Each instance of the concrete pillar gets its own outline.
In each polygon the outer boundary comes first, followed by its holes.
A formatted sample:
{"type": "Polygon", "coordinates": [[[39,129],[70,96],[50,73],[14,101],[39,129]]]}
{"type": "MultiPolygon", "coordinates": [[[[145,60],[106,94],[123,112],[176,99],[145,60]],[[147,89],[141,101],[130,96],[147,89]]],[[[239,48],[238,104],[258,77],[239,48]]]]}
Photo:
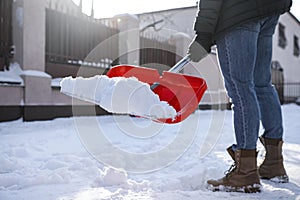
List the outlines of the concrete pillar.
{"type": "Polygon", "coordinates": [[[117,25],[117,27],[120,31],[119,36],[119,58],[120,63],[124,64],[128,64],[139,65],[139,59],[140,39],[139,24],[139,20],[137,16],[128,14],[121,14],[123,15],[118,15],[113,18],[113,19],[117,25]]]}
{"type": "Polygon", "coordinates": [[[15,61],[18,62],[23,70],[23,76],[25,88],[24,101],[25,105],[47,105],[51,104],[51,77],[45,73],[45,43],[46,39],[45,28],[46,17],[45,16],[46,0],[15,0],[14,5],[13,23],[14,27],[13,33],[15,46],[15,61]]]}
{"type": "Polygon", "coordinates": [[[38,106],[45,105],[51,105],[52,103],[52,95],[51,80],[51,76],[43,72],[34,71],[30,70],[26,70],[22,76],[25,86],[24,101],[25,105],[40,105],[38,106]]]}
{"type": "Polygon", "coordinates": [[[16,61],[19,63],[23,70],[32,70],[45,71],[45,12],[46,0],[16,0],[15,5],[16,7],[14,15],[14,37],[16,52],[16,61]]]}

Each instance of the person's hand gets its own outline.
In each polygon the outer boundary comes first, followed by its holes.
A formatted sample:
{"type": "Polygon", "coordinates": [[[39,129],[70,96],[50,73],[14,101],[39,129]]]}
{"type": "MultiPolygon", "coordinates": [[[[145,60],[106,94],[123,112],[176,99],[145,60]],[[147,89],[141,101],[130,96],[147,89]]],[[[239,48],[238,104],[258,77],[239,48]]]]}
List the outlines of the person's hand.
{"type": "Polygon", "coordinates": [[[196,35],[191,43],[190,43],[187,54],[189,54],[189,58],[194,62],[198,62],[211,52],[211,42],[210,38],[201,38],[197,35],[196,35]]]}

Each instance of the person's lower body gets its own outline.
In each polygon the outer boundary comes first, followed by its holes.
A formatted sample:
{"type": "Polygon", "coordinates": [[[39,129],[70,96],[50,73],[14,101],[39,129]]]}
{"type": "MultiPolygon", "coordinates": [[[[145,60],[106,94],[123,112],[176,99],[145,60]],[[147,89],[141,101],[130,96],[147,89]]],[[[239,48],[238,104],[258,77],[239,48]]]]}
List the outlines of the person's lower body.
{"type": "MultiPolygon", "coordinates": [[[[273,34],[278,20],[278,16],[265,17],[264,19],[246,23],[225,34],[217,40],[218,56],[228,95],[232,99],[233,109],[234,128],[236,140],[236,143],[229,148],[235,153],[239,151],[244,152],[252,151],[252,158],[256,151],[260,122],[261,121],[265,131],[262,138],[273,139],[282,141],[283,131],[281,109],[279,99],[276,91],[271,82],[272,39],[273,34]]],[[[240,188],[245,182],[244,188],[255,185],[260,184],[257,178],[259,175],[256,165],[256,156],[250,161],[255,163],[249,164],[249,159],[243,162],[243,157],[237,163],[237,158],[233,159],[237,164],[245,162],[252,166],[251,170],[246,168],[243,172],[251,171],[252,174],[249,182],[242,180],[247,179],[249,174],[244,173],[244,176],[239,173],[240,165],[230,174],[238,174],[238,176],[233,176],[241,180],[239,184],[237,179],[231,183],[227,176],[222,179],[216,180],[209,180],[208,183],[213,188],[224,188],[224,185],[229,184],[229,188],[240,188]]],[[[254,192],[259,190],[253,189],[254,192]]]]}

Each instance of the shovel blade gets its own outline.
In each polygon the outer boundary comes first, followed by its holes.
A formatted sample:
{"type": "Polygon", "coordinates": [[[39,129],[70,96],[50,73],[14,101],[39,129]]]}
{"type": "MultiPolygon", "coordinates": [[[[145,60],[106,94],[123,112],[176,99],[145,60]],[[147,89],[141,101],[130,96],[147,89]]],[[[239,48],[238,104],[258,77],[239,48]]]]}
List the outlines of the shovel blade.
{"type": "Polygon", "coordinates": [[[153,92],[158,95],[161,101],[165,101],[169,103],[177,111],[177,115],[175,119],[168,118],[160,119],[155,119],[154,121],[171,124],[174,123],[179,123],[185,119],[197,109],[200,101],[203,95],[207,88],[205,80],[201,78],[187,75],[164,71],[162,76],[160,76],[157,70],[153,69],[135,66],[129,65],[120,65],[112,68],[105,74],[109,77],[123,77],[127,78],[132,77],[136,77],[140,81],[151,85],[158,82],[160,84],[152,90],[153,92]]]}

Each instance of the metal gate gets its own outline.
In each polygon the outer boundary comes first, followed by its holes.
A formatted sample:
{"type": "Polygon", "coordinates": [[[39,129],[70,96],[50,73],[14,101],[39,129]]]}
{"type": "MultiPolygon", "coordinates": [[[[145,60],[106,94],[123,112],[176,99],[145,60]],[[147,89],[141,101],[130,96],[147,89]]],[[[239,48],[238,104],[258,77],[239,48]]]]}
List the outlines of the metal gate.
{"type": "Polygon", "coordinates": [[[77,16],[50,9],[46,9],[46,72],[50,74],[53,77],[76,76],[79,66],[87,66],[90,71],[93,69],[99,74],[99,70],[103,70],[111,64],[118,55],[118,40],[115,36],[114,39],[107,39],[119,33],[119,29],[110,28],[91,18],[81,15],[77,16]],[[95,48],[99,43],[101,48],[97,48],[97,56],[87,56],[93,51],[95,55],[95,48]]]}
{"type": "Polygon", "coordinates": [[[170,45],[167,41],[161,41],[154,37],[153,38],[149,38],[142,36],[140,38],[140,65],[142,65],[146,67],[154,68],[161,72],[164,70],[168,70],[171,67],[176,63],[176,48],[174,45],[170,45]]]}
{"type": "Polygon", "coordinates": [[[0,71],[3,71],[4,69],[9,67],[10,59],[12,56],[12,7],[13,1],[11,0],[0,0],[0,71]]]}

